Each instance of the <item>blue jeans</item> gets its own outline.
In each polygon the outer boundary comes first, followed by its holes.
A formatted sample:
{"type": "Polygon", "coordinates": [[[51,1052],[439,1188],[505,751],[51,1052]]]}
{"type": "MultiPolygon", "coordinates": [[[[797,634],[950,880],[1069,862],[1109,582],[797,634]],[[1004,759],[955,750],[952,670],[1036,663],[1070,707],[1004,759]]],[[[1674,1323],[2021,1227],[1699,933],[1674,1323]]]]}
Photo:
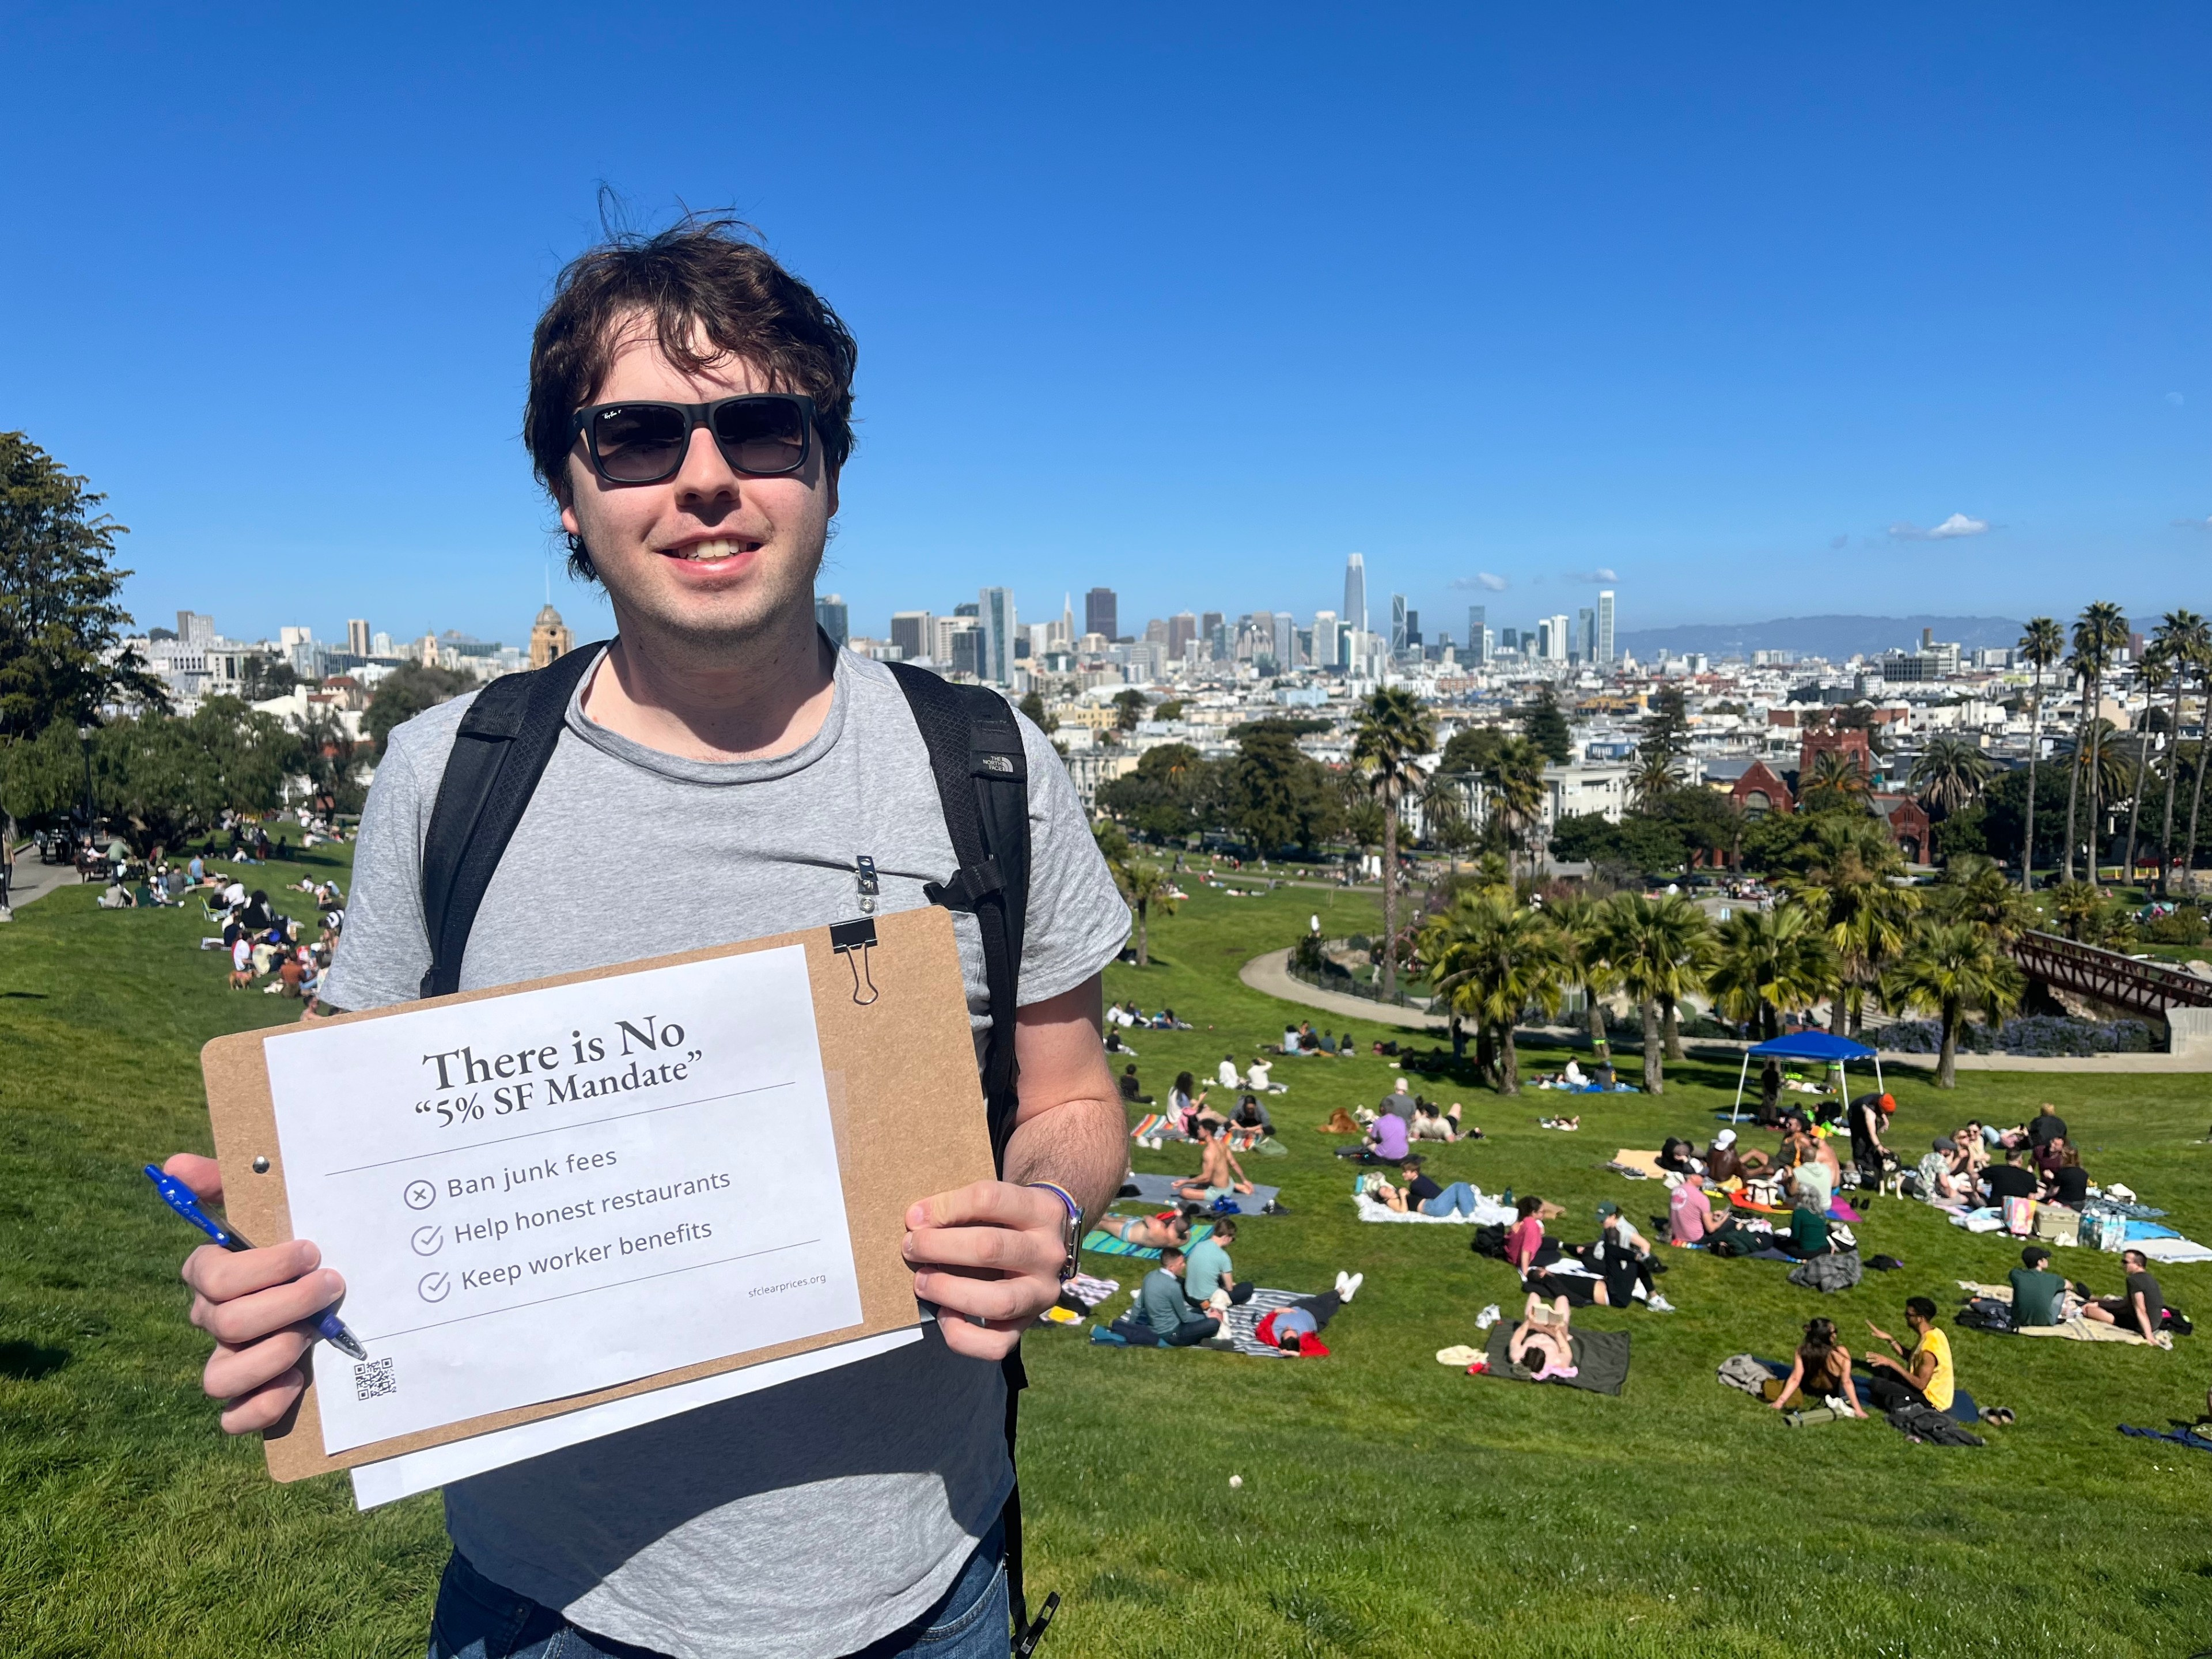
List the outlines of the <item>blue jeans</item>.
{"type": "Polygon", "coordinates": [[[1441,1216],[1474,1213],[1477,1197],[1471,1186],[1464,1182],[1457,1182],[1446,1188],[1435,1198],[1424,1201],[1419,1206],[1421,1213],[1430,1216],[1441,1216]]]}
{"type": "MultiPolygon", "coordinates": [[[[665,1659],[665,1655],[584,1632],[552,1609],[487,1580],[456,1552],[449,1560],[439,1590],[427,1659],[665,1659]]],[[[921,1619],[858,1651],[851,1659],[1006,1659],[1010,1645],[1009,1589],[1005,1568],[1003,1525],[995,1522],[940,1601],[921,1619]]]]}

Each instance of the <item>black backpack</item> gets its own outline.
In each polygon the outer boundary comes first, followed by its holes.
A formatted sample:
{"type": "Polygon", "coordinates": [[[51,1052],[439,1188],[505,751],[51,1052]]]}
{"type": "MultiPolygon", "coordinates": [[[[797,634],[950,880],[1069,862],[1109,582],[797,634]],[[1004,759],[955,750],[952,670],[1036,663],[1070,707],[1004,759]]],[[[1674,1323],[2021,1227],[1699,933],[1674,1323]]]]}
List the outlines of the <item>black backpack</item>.
{"type": "MultiPolygon", "coordinates": [[[[923,890],[932,903],[975,914],[981,933],[991,1024],[981,1075],[994,1162],[1001,1171],[1018,1107],[1015,1017],[1030,865],[1025,748],[1011,707],[988,687],[955,685],[918,666],[890,663],[928,751],[947,830],[959,867],[923,890]]],[[[433,959],[419,987],[423,998],[456,992],[469,937],[483,897],[560,738],[568,702],[606,641],[574,649],[544,669],[502,676],[486,684],[464,715],[438,791],[422,853],[422,903],[433,959]]],[[[1017,1629],[1029,1627],[1021,1582],[1021,1523],[1018,1484],[1004,1511],[1012,1615],[1017,1629]]],[[[1018,1347],[1005,1360],[1008,1455],[1013,1453],[1018,1396],[1027,1382],[1018,1347]]],[[[1055,1595],[1029,1635],[1040,1635],[1058,1601],[1055,1595]]]]}

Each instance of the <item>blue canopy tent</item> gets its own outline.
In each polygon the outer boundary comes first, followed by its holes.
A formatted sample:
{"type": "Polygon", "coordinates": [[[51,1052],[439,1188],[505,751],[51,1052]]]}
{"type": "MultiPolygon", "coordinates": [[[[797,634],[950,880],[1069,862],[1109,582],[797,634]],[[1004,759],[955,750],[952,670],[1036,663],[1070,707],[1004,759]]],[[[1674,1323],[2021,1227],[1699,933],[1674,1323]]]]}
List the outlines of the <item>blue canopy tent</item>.
{"type": "Polygon", "coordinates": [[[1818,1030],[1808,1030],[1776,1038],[1746,1048],[1738,1092],[1731,1115],[1731,1122],[1740,1120],[1741,1102],[1752,1057],[1816,1060],[1833,1064],[1842,1070],[1850,1060],[1873,1060],[1877,1091],[1882,1088],[1878,1054],[1869,1047],[1818,1030]]]}

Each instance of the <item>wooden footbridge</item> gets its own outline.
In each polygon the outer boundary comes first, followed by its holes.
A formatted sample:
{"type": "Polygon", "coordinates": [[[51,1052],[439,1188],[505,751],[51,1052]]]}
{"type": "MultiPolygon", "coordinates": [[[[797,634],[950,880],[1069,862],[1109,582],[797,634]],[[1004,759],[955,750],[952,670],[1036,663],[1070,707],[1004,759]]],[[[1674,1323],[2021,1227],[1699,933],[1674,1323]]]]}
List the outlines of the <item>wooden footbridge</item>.
{"type": "Polygon", "coordinates": [[[2134,958],[2122,953],[2078,943],[2048,933],[2029,932],[2019,936],[2011,946],[2011,953],[2028,976],[2053,988],[2142,1015],[2163,1019],[2171,1008],[2212,1008],[2212,981],[2178,968],[2134,958]]]}

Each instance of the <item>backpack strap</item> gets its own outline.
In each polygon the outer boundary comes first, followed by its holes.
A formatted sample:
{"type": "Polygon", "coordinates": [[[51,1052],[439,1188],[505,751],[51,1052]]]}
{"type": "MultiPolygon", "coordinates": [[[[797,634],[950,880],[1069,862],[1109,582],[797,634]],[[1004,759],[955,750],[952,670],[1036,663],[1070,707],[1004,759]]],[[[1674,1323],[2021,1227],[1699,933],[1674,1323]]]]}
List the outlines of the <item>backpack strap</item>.
{"type": "Polygon", "coordinates": [[[439,789],[422,849],[422,901],[432,960],[419,988],[425,999],[457,992],[466,945],[482,899],[560,738],[570,698],[606,641],[574,649],[544,669],[504,676],[487,683],[463,716],[439,789]]]}
{"type": "Polygon", "coordinates": [[[1001,1170],[1018,1103],[1015,1042],[1018,985],[1030,864],[1026,753],[1014,712],[1001,696],[988,687],[952,685],[926,669],[893,662],[887,665],[905,694],[927,750],[957,868],[944,881],[928,884],[923,891],[931,902],[975,915],[981,932],[992,1025],[985,1050],[983,1080],[994,1161],[1001,1170]]]}

